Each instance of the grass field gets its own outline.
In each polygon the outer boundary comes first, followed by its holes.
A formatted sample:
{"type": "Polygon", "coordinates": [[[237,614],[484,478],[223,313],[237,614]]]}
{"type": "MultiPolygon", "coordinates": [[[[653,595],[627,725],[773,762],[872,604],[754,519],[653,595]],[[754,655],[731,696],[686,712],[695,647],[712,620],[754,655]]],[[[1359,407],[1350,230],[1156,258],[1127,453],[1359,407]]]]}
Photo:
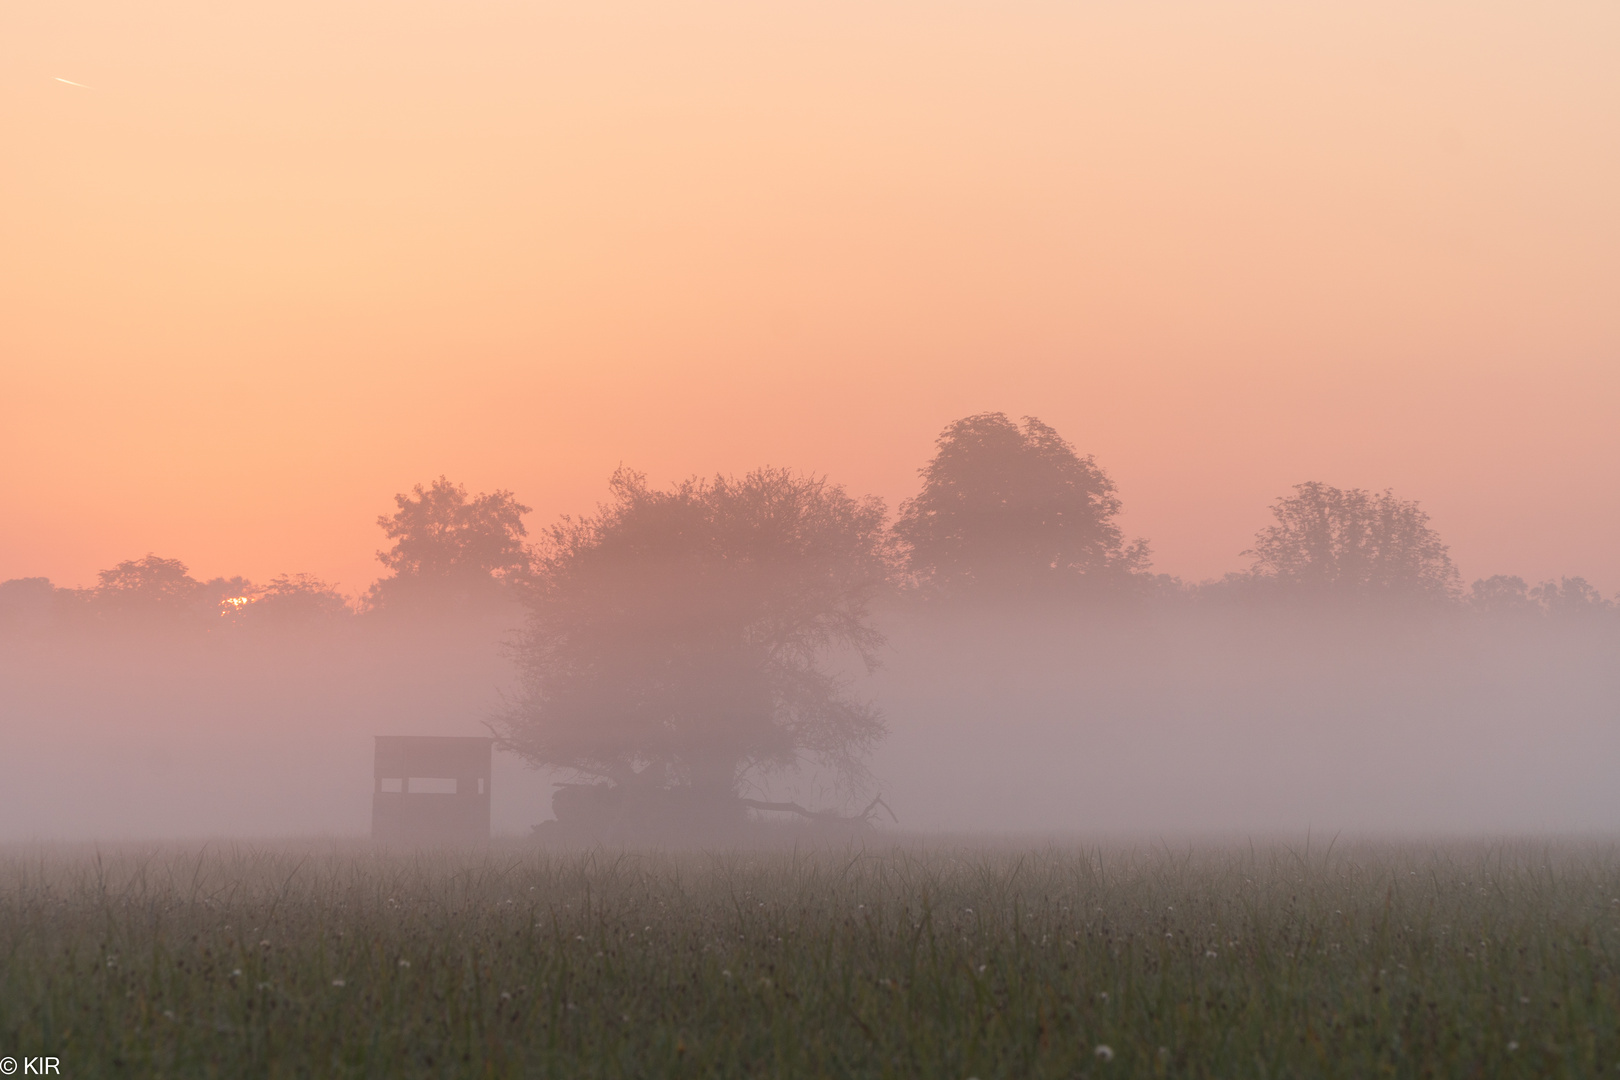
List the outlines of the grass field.
{"type": "Polygon", "coordinates": [[[1610,842],[1214,847],[994,848],[932,841],[858,849],[710,854],[547,853],[515,845],[474,852],[380,853],[358,844],[214,844],[204,848],[0,849],[0,1056],[57,1055],[64,1076],[372,1077],[817,1076],[839,1077],[1312,1076],[1620,1076],[1620,852],[1610,842]]]}

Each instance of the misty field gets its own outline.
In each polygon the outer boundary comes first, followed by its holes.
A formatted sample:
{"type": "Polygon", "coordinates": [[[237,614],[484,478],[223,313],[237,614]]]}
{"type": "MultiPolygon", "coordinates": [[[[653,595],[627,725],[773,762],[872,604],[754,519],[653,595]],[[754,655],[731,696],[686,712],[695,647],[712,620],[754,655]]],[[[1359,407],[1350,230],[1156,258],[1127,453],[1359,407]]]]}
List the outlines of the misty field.
{"type": "Polygon", "coordinates": [[[549,853],[516,844],[479,851],[391,852],[345,843],[111,849],[14,847],[0,851],[0,1056],[57,1055],[64,1076],[592,1076],[1063,1077],[1086,1076],[1590,1076],[1620,1067],[1620,855],[1608,842],[1332,846],[1316,841],[1223,848],[1007,848],[929,843],[772,852],[690,853],[549,853]]]}

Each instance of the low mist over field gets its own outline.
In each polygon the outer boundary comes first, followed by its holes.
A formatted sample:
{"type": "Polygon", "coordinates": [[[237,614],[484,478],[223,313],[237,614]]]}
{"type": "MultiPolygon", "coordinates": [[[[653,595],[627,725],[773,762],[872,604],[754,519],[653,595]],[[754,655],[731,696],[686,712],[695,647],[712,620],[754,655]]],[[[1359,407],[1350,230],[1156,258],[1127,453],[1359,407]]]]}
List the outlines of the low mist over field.
{"type": "Polygon", "coordinates": [[[381,524],[383,574],[364,594],[345,596],[310,575],[199,580],[166,554],[129,559],[80,589],[22,577],[0,584],[0,836],[8,839],[364,835],[371,825],[373,735],[497,735],[491,816],[496,834],[523,835],[554,816],[554,791],[574,791],[576,841],[636,840],[637,813],[675,821],[660,799],[693,799],[687,838],[699,842],[736,816],[784,820],[836,815],[890,829],[1023,834],[1514,833],[1611,830],[1620,819],[1620,791],[1609,774],[1620,749],[1620,611],[1578,576],[1533,585],[1503,575],[1463,583],[1421,505],[1403,496],[1306,483],[1279,495],[1265,531],[1233,540],[1250,569],[1195,584],[1159,571],[1149,545],[1120,531],[1121,494],[1103,468],[1038,420],[979,413],[946,427],[915,496],[895,508],[848,493],[829,477],[770,469],[659,488],[621,469],[596,513],[530,529],[516,494],[473,492],[442,478],[402,494],[381,524]]]}

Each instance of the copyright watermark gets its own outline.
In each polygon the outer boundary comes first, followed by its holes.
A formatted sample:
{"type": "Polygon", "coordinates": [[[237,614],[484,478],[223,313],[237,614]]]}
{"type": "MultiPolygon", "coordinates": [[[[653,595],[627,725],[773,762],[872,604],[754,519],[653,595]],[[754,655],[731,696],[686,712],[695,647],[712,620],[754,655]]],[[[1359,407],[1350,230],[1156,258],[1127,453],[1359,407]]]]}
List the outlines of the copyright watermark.
{"type": "Polygon", "coordinates": [[[60,1058],[52,1056],[17,1057],[3,1056],[0,1060],[0,1075],[8,1076],[17,1075],[32,1076],[61,1075],[60,1058]]]}

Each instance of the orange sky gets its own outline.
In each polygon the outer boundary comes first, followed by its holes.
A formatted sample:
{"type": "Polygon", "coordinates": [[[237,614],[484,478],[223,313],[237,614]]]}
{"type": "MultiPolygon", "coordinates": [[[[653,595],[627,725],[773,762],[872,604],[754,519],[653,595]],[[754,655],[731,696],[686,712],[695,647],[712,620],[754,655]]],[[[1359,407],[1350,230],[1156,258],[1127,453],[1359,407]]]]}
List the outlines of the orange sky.
{"type": "Polygon", "coordinates": [[[535,508],[530,525],[590,507],[621,460],[662,479],[771,462],[827,472],[857,490],[903,499],[944,422],[985,408],[1040,415],[1101,462],[1120,485],[1130,532],[1151,538],[1158,568],[1196,579],[1233,569],[1272,499],[1298,480],[1395,489],[1428,507],[1465,575],[1583,573],[1608,594],[1620,588],[1620,12],[1617,4],[885,2],[721,3],[164,3],[15,0],[0,14],[0,578],[41,574],[70,585],[147,550],[184,559],[201,575],[312,570],[359,591],[377,574],[375,520],[394,492],[444,472],[476,489],[510,487],[535,508]]]}

